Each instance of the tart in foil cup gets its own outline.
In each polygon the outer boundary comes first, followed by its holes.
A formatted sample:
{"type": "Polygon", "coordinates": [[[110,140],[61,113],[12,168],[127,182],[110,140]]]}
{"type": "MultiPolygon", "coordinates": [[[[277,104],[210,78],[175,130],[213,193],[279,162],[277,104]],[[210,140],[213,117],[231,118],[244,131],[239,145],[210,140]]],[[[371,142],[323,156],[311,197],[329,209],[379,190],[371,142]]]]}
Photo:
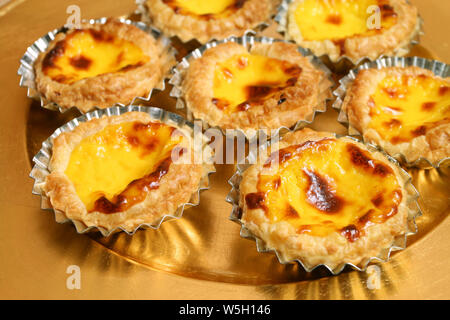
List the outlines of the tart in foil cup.
{"type": "MultiPolygon", "coordinates": [[[[136,13],[140,15],[142,21],[149,25],[153,25],[153,22],[149,14],[149,9],[147,5],[148,0],[136,0],[137,10],[136,8],[136,13]]],[[[250,33],[260,32],[267,28],[270,25],[271,19],[276,13],[276,5],[274,5],[270,18],[268,17],[267,21],[263,21],[259,23],[252,28],[247,29],[239,34],[233,34],[229,36],[237,37],[250,33]]],[[[211,41],[217,40],[219,39],[212,38],[207,41],[202,42],[197,39],[193,36],[189,38],[184,39],[180,39],[178,36],[174,35],[180,42],[185,44],[193,42],[197,44],[197,46],[211,41]]],[[[157,28],[154,29],[159,31],[157,32],[165,33],[157,28]]],[[[165,35],[171,38],[172,38],[172,35],[165,35]]],[[[281,1],[277,0],[275,1],[281,1]]]]}
{"type": "MultiPolygon", "coordinates": [[[[340,73],[344,73],[351,69],[352,69],[359,65],[368,61],[372,61],[375,59],[365,56],[355,60],[345,55],[341,56],[336,60],[331,59],[329,55],[325,54],[319,57],[333,72],[340,73]]],[[[380,58],[391,55],[400,56],[404,56],[408,54],[412,47],[420,43],[420,37],[424,35],[423,28],[423,19],[419,16],[415,29],[409,40],[403,43],[390,54],[383,54],[376,58],[380,58]]],[[[288,27],[288,13],[290,4],[295,0],[282,0],[282,1],[278,8],[277,13],[274,18],[278,25],[277,31],[284,36],[287,40],[291,40],[288,35],[287,31],[288,27]]]]}
{"type": "MultiPolygon", "coordinates": [[[[18,71],[20,78],[20,87],[27,87],[27,96],[33,99],[40,100],[41,107],[51,110],[64,112],[70,109],[62,107],[56,103],[47,99],[38,92],[36,86],[34,65],[38,57],[41,53],[46,51],[50,44],[58,33],[65,33],[70,29],[63,27],[49,32],[45,35],[37,40],[30,46],[27,49],[20,61],[20,65],[18,71]]],[[[122,18],[118,18],[119,22],[137,27],[152,36],[158,42],[161,47],[161,56],[164,56],[164,73],[159,82],[155,87],[150,89],[148,95],[135,97],[128,104],[132,105],[139,100],[149,101],[152,95],[154,89],[162,91],[165,89],[165,81],[170,74],[170,71],[176,62],[175,56],[177,51],[172,48],[170,40],[162,35],[160,32],[142,22],[137,22],[122,18]]],[[[91,19],[87,21],[82,22],[94,25],[95,24],[104,24],[109,19],[106,17],[96,19],[91,19]]],[[[118,103],[113,105],[125,106],[125,104],[118,103]]],[[[93,110],[102,108],[96,107],[93,110]]],[[[78,108],[81,113],[85,113],[78,108]]]]}
{"type": "MultiPolygon", "coordinates": [[[[376,152],[380,153],[396,166],[401,176],[407,196],[406,204],[408,213],[405,233],[397,236],[389,247],[383,249],[378,256],[371,257],[363,259],[360,263],[356,264],[345,262],[333,266],[325,264],[321,264],[311,265],[301,259],[292,259],[292,257],[286,257],[275,248],[270,246],[262,239],[257,236],[247,228],[241,219],[242,215],[242,209],[239,203],[240,197],[240,184],[243,178],[243,173],[254,164],[258,162],[258,158],[261,153],[266,154],[271,148],[272,140],[266,144],[259,147],[259,149],[251,150],[248,155],[242,163],[237,165],[235,172],[228,182],[231,186],[231,190],[225,200],[232,205],[232,211],[229,219],[241,226],[240,235],[243,238],[252,240],[256,242],[256,248],[258,252],[263,253],[269,252],[274,253],[281,264],[288,264],[297,263],[301,265],[306,272],[311,272],[317,268],[324,267],[334,275],[341,273],[347,266],[359,271],[365,271],[372,262],[388,262],[392,252],[406,249],[408,237],[417,233],[416,218],[423,214],[418,203],[419,194],[412,182],[411,176],[403,169],[401,168],[396,160],[374,146],[366,143],[363,144],[372,152],[376,152]]],[[[356,142],[362,142],[354,137],[334,134],[335,138],[346,138],[351,139],[356,142]]]]}
{"type": "MultiPolygon", "coordinates": [[[[184,100],[184,93],[182,85],[186,72],[190,65],[190,60],[201,58],[206,51],[221,44],[231,42],[239,44],[250,50],[253,45],[257,43],[266,44],[270,44],[278,42],[288,42],[283,40],[266,37],[256,37],[252,31],[241,37],[231,37],[218,41],[212,41],[192,51],[181,60],[172,70],[172,75],[169,82],[173,87],[169,95],[177,99],[176,104],[176,109],[186,109],[187,118],[189,121],[198,120],[203,121],[204,127],[209,128],[209,124],[202,119],[196,119],[184,100]]],[[[332,97],[331,91],[335,83],[332,78],[331,72],[320,59],[313,55],[311,51],[297,46],[297,51],[303,56],[307,58],[314,67],[325,74],[323,87],[324,87],[319,100],[324,102],[320,106],[313,110],[305,119],[299,120],[290,128],[284,126],[270,131],[269,137],[277,136],[281,133],[300,129],[312,123],[317,114],[325,112],[328,104],[332,97]]],[[[266,131],[263,129],[251,129],[247,130],[241,129],[231,129],[237,134],[242,134],[250,140],[260,135],[260,133],[265,135],[266,131]]],[[[215,126],[214,128],[221,130],[223,134],[228,130],[215,126]]]]}
{"type": "MultiPolygon", "coordinates": [[[[335,100],[332,107],[339,112],[338,121],[339,122],[348,128],[348,134],[354,136],[362,136],[362,133],[360,132],[350,124],[347,114],[342,108],[347,90],[352,84],[360,70],[371,69],[381,69],[389,67],[409,67],[413,66],[432,71],[434,75],[442,78],[446,78],[450,77],[450,65],[444,63],[436,60],[431,60],[420,57],[385,57],[374,61],[365,63],[358,67],[352,70],[344,77],[339,80],[339,85],[334,91],[335,100]]],[[[450,157],[447,157],[434,162],[426,158],[422,157],[412,161],[408,161],[407,157],[404,154],[399,153],[395,154],[389,154],[396,159],[403,165],[407,167],[434,168],[446,167],[450,165],[450,157]]]]}
{"type": "Polygon", "coordinates": [[[215,168],[212,162],[213,153],[208,144],[209,140],[200,133],[194,131],[194,125],[177,114],[171,113],[159,108],[130,105],[126,107],[116,106],[87,113],[69,122],[57,129],[47,140],[42,143],[42,147],[33,159],[34,165],[29,176],[35,180],[32,193],[41,197],[41,209],[54,211],[55,219],[58,223],[73,222],[77,232],[81,234],[92,231],[98,231],[105,237],[117,232],[123,231],[130,235],[134,234],[140,228],[147,228],[158,229],[163,222],[173,219],[178,219],[182,217],[184,210],[190,207],[199,205],[200,199],[200,192],[204,190],[208,190],[210,185],[209,179],[209,175],[215,172],[215,168]],[[139,225],[132,230],[128,230],[123,227],[119,227],[109,230],[100,226],[88,226],[81,221],[69,219],[64,213],[53,208],[49,199],[42,188],[45,183],[46,177],[50,174],[50,170],[49,166],[52,155],[53,140],[62,133],[71,131],[81,123],[104,117],[118,116],[128,112],[143,112],[148,114],[153,119],[169,125],[173,125],[182,130],[193,138],[195,134],[200,134],[199,140],[201,145],[197,146],[207,158],[202,162],[203,170],[203,175],[201,179],[197,190],[193,192],[189,201],[179,206],[175,212],[163,215],[155,221],[148,223],[143,223],[139,225]]]}

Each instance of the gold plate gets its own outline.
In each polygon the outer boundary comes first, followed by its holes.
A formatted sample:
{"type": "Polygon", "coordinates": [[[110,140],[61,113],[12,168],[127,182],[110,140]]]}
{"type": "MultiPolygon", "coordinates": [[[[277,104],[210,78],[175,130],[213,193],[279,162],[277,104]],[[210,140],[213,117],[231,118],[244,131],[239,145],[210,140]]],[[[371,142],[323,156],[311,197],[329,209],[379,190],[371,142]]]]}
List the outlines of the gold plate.
{"type": "MultiPolygon", "coordinates": [[[[56,224],[52,213],[40,210],[39,198],[31,194],[33,182],[28,176],[32,166],[31,159],[47,137],[58,127],[78,115],[75,109],[63,114],[42,109],[37,102],[26,97],[26,89],[19,87],[17,72],[19,60],[29,45],[44,34],[64,24],[69,16],[65,9],[74,2],[67,0],[34,2],[22,0],[0,2],[0,66],[0,99],[2,110],[0,121],[0,158],[2,183],[0,189],[0,298],[9,299],[232,299],[450,299],[450,221],[447,217],[450,210],[450,170],[412,170],[413,181],[421,194],[420,204],[424,215],[417,220],[419,233],[408,240],[408,249],[393,255],[389,262],[378,265],[381,271],[381,285],[379,289],[368,289],[368,274],[346,269],[340,276],[332,276],[322,269],[307,274],[298,265],[280,265],[274,255],[257,253],[254,242],[240,238],[238,225],[228,220],[232,207],[224,200],[230,188],[227,182],[234,170],[234,165],[219,165],[211,180],[211,189],[202,193],[200,206],[187,210],[182,219],[164,223],[159,230],[140,230],[133,237],[122,233],[104,239],[97,234],[79,235],[71,224],[56,224]],[[67,269],[71,265],[78,265],[81,271],[81,289],[70,290],[66,287],[67,269]]],[[[411,0],[417,5],[424,20],[426,34],[422,39],[422,45],[415,48],[412,54],[438,59],[450,64],[449,36],[440,22],[450,20],[450,2],[443,0],[411,0]]],[[[82,0],[77,2],[83,18],[127,15],[136,9],[134,1],[113,0],[92,1],[82,0]]],[[[336,122],[337,114],[333,109],[317,117],[312,127],[323,131],[332,128],[343,134],[345,129],[336,122]]],[[[156,92],[148,104],[183,114],[175,109],[175,100],[169,96],[170,86],[163,92],[156,92]]],[[[188,47],[177,46],[182,55],[196,46],[191,42],[188,47]]]]}

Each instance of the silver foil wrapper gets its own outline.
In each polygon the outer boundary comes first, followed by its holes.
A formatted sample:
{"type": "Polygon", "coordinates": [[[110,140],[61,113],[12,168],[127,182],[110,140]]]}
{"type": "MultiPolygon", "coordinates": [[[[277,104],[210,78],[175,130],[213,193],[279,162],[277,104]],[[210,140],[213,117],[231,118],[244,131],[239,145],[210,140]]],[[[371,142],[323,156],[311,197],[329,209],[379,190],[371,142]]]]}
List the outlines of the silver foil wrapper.
{"type": "MultiPolygon", "coordinates": [[[[20,86],[27,88],[27,94],[29,98],[40,100],[41,107],[51,110],[59,110],[60,112],[64,112],[70,109],[63,108],[57,104],[44,98],[36,89],[34,64],[40,54],[45,51],[58,33],[67,32],[69,29],[62,27],[49,32],[45,35],[37,40],[30,46],[27,49],[20,61],[20,65],[18,70],[18,74],[20,77],[20,86]]],[[[133,25],[147,33],[162,44],[163,52],[171,57],[170,59],[174,62],[167,68],[167,72],[156,86],[150,90],[147,96],[143,97],[134,97],[129,104],[132,105],[139,100],[149,101],[152,95],[153,90],[156,89],[162,91],[165,89],[165,80],[169,75],[171,67],[175,62],[176,50],[172,48],[170,40],[162,35],[159,31],[149,26],[142,22],[136,22],[124,18],[120,18],[119,21],[125,24],[133,25]]],[[[108,20],[107,16],[99,19],[92,19],[81,22],[92,24],[103,24],[108,20]]],[[[124,104],[118,104],[116,105],[124,106],[124,104]]]]}
{"type": "MultiPolygon", "coordinates": [[[[130,235],[134,234],[140,228],[147,228],[158,229],[163,222],[173,219],[177,219],[181,218],[185,209],[199,204],[201,191],[209,189],[209,175],[216,171],[213,165],[205,165],[204,175],[201,180],[198,188],[192,195],[189,202],[180,205],[174,213],[164,215],[153,223],[147,223],[141,224],[131,231],[125,229],[121,227],[110,230],[100,227],[92,226],[88,227],[81,221],[68,219],[63,212],[54,209],[42,188],[45,182],[46,176],[50,174],[49,166],[52,154],[53,140],[62,133],[71,131],[81,123],[105,116],[115,116],[134,111],[140,112],[144,112],[150,115],[153,120],[157,120],[163,123],[181,128],[190,132],[194,136],[194,125],[177,114],[171,113],[159,108],[130,105],[126,107],[116,106],[87,113],[69,122],[57,129],[47,140],[42,143],[42,147],[33,159],[34,165],[29,176],[35,180],[32,193],[41,197],[41,209],[53,211],[57,222],[62,223],[73,222],[77,232],[81,234],[92,231],[98,231],[105,237],[117,232],[123,231],[130,235]]],[[[209,140],[202,135],[202,151],[209,147],[207,144],[209,140]]]]}
{"type": "MultiPolygon", "coordinates": [[[[392,252],[402,250],[406,248],[408,237],[417,233],[418,229],[415,220],[418,217],[422,215],[418,202],[419,195],[412,183],[411,177],[405,170],[401,168],[396,160],[378,149],[373,145],[365,143],[365,146],[372,152],[377,152],[381,153],[391,161],[399,170],[404,184],[404,188],[407,192],[407,198],[408,216],[405,234],[397,236],[390,247],[383,249],[381,253],[377,256],[367,258],[357,265],[351,263],[343,262],[336,266],[329,266],[325,264],[308,265],[300,259],[286,260],[276,249],[267,245],[264,240],[258,237],[245,227],[244,223],[241,221],[242,209],[239,204],[240,194],[240,184],[243,178],[243,174],[252,164],[257,163],[258,155],[262,152],[266,152],[270,146],[270,142],[261,146],[258,151],[251,151],[243,163],[237,165],[234,175],[230,178],[228,182],[231,186],[231,190],[227,196],[226,201],[230,203],[233,207],[229,220],[237,223],[241,226],[240,237],[256,241],[256,248],[259,253],[274,253],[281,264],[299,263],[306,272],[311,272],[317,268],[324,267],[334,275],[341,273],[347,266],[359,271],[365,271],[371,262],[388,262],[392,252]]],[[[335,134],[336,138],[346,137],[355,141],[362,142],[353,137],[340,135],[335,134]]]]}
{"type": "MultiPolygon", "coordinates": [[[[348,128],[349,135],[362,136],[362,134],[350,124],[346,113],[342,109],[342,105],[348,88],[352,84],[360,70],[369,69],[380,69],[388,67],[405,67],[416,66],[433,72],[436,76],[444,78],[450,77],[450,65],[444,63],[436,60],[431,60],[419,57],[388,57],[379,59],[372,62],[368,62],[352,70],[344,77],[339,82],[339,87],[332,93],[336,98],[333,104],[333,108],[339,112],[338,121],[348,128]]],[[[434,163],[427,159],[422,157],[412,162],[408,162],[403,154],[392,154],[390,155],[398,160],[407,167],[433,168],[446,167],[450,165],[450,159],[449,157],[441,159],[434,163]]]]}

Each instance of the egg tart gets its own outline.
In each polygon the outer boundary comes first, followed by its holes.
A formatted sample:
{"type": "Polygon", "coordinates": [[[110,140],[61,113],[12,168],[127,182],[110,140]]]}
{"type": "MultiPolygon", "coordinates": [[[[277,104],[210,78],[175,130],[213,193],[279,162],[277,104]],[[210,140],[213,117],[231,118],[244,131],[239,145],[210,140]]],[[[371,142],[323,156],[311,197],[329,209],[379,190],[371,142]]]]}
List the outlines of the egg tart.
{"type": "Polygon", "coordinates": [[[184,42],[195,39],[201,43],[205,43],[213,38],[219,40],[232,36],[241,36],[247,31],[269,20],[271,16],[275,11],[278,0],[216,0],[212,1],[206,0],[150,0],[148,1],[139,1],[144,3],[146,13],[152,24],[169,36],[176,36],[184,42]]]}
{"type": "Polygon", "coordinates": [[[132,232],[143,224],[155,226],[164,216],[174,214],[180,206],[187,204],[193,194],[199,190],[201,180],[205,175],[208,167],[193,161],[193,138],[188,128],[161,122],[144,112],[127,112],[119,115],[97,118],[81,123],[71,131],[63,132],[53,140],[52,153],[47,175],[41,188],[55,211],[61,212],[71,221],[81,221],[85,226],[101,228],[111,231],[119,228],[128,232],[132,232]]]}
{"type": "Polygon", "coordinates": [[[63,111],[75,106],[82,112],[87,112],[95,107],[102,108],[109,107],[117,103],[126,104],[131,103],[135,97],[144,97],[150,93],[152,89],[161,83],[174,61],[173,57],[167,53],[166,46],[160,41],[131,23],[123,23],[116,19],[109,19],[104,23],[84,23],[80,28],[57,33],[54,40],[50,42],[45,51],[41,52],[34,64],[35,82],[36,89],[45,103],[54,103],[63,111]]]}
{"type": "Polygon", "coordinates": [[[286,14],[285,29],[285,35],[287,39],[294,40],[297,44],[310,49],[318,56],[327,55],[332,62],[336,62],[343,57],[347,57],[355,64],[364,58],[375,59],[382,55],[405,55],[409,50],[410,43],[417,38],[421,28],[421,21],[418,15],[418,10],[406,0],[294,0],[289,2],[286,14]]]}
{"type": "Polygon", "coordinates": [[[398,168],[381,153],[369,149],[363,144],[353,139],[345,137],[338,138],[333,134],[305,129],[292,133],[288,133],[278,144],[273,146],[269,154],[243,172],[239,188],[240,222],[251,234],[264,242],[266,248],[276,251],[281,262],[301,261],[308,271],[319,265],[325,265],[331,270],[342,269],[345,264],[360,265],[375,257],[383,256],[400,237],[404,236],[408,229],[407,219],[410,211],[407,203],[410,199],[409,191],[405,189],[405,178],[398,168]]]}
{"type": "Polygon", "coordinates": [[[388,153],[394,156],[403,155],[409,164],[421,158],[427,159],[430,163],[437,163],[442,159],[450,157],[450,78],[443,78],[435,75],[432,71],[414,66],[408,67],[389,67],[377,69],[373,68],[359,71],[353,82],[348,85],[341,108],[347,116],[349,125],[361,133],[366,141],[380,146],[388,153]]]}
{"type": "Polygon", "coordinates": [[[203,120],[212,126],[218,126],[224,129],[277,129],[281,127],[293,127],[298,121],[310,119],[318,109],[323,111],[327,99],[331,96],[330,92],[332,84],[328,77],[327,71],[314,64],[299,52],[295,44],[281,42],[263,43],[256,42],[249,48],[235,42],[226,42],[207,49],[200,58],[189,59],[189,66],[185,72],[181,85],[182,96],[188,110],[193,113],[194,117],[203,120]]]}

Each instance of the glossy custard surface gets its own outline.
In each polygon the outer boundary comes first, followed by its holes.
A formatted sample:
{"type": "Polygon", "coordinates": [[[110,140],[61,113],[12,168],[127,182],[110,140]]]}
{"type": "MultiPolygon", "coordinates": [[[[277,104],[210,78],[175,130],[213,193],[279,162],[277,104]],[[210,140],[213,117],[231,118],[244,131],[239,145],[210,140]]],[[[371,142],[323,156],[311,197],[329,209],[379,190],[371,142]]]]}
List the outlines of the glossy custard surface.
{"type": "Polygon", "coordinates": [[[270,168],[276,164],[270,161],[277,159],[279,164],[274,173],[259,175],[257,185],[258,192],[247,194],[245,198],[246,205],[250,209],[263,209],[272,223],[286,221],[295,227],[299,235],[304,233],[316,236],[326,236],[333,232],[338,232],[350,242],[358,240],[368,226],[377,223],[382,223],[397,213],[398,207],[402,199],[402,191],[397,178],[392,169],[385,164],[372,158],[369,152],[360,148],[354,144],[337,139],[328,138],[319,141],[290,146],[272,154],[264,166],[270,168]]]}
{"type": "Polygon", "coordinates": [[[295,85],[301,73],[302,69],[298,66],[285,61],[264,56],[249,54],[244,54],[240,55],[236,55],[217,65],[215,70],[213,92],[214,90],[214,97],[212,101],[217,107],[226,113],[230,113],[247,110],[253,106],[260,104],[284,88],[295,85]]]}
{"type": "Polygon", "coordinates": [[[219,17],[228,15],[242,7],[246,0],[213,0],[215,1],[207,0],[163,0],[165,4],[171,7],[177,14],[190,15],[194,15],[206,18],[219,17]]]}
{"type": "Polygon", "coordinates": [[[117,37],[100,30],[88,29],[75,30],[75,31],[62,40],[57,42],[54,48],[45,55],[43,62],[43,73],[55,81],[66,84],[71,84],[82,79],[93,77],[104,74],[125,71],[138,67],[146,63],[150,60],[137,45],[129,41],[117,37]]]}
{"type": "Polygon", "coordinates": [[[172,151],[181,140],[181,136],[172,134],[176,128],[158,123],[125,122],[120,124],[110,125],[99,132],[82,140],[80,144],[72,151],[69,163],[65,173],[74,185],[77,193],[89,212],[96,211],[107,213],[112,213],[125,210],[137,203],[143,201],[150,190],[158,188],[160,179],[166,174],[172,161],[172,151]]]}
{"type": "Polygon", "coordinates": [[[375,92],[369,99],[369,103],[371,120],[369,126],[377,131],[383,139],[387,140],[394,144],[411,141],[414,138],[426,134],[427,130],[438,122],[443,120],[450,121],[450,87],[449,83],[443,80],[425,76],[405,76],[387,77],[379,83],[375,92]]]}
{"type": "Polygon", "coordinates": [[[359,35],[363,36],[372,35],[383,30],[391,27],[397,22],[397,15],[387,0],[306,0],[299,3],[295,10],[295,22],[299,28],[303,37],[306,41],[339,40],[359,35]],[[373,28],[371,22],[375,11],[370,11],[371,6],[377,6],[380,8],[379,15],[380,29],[373,28]]]}

